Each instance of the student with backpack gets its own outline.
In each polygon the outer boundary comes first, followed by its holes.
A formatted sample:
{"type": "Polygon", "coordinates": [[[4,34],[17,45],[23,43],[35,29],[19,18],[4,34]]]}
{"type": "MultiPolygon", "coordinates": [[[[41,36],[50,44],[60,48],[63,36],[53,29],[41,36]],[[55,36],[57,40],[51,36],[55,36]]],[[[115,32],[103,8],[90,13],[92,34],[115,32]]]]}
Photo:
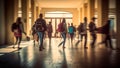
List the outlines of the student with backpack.
{"type": "MultiPolygon", "coordinates": [[[[77,29],[79,33],[80,37],[81,36],[81,42],[83,40],[83,36],[84,38],[84,47],[85,49],[89,48],[85,45],[87,45],[87,17],[84,17],[84,23],[80,23],[80,24],[77,29]]],[[[78,42],[76,44],[77,46],[80,41],[78,39],[78,42]]]]}
{"type": "Polygon", "coordinates": [[[76,30],[74,26],[73,27],[73,23],[70,24],[72,25],[68,27],[68,32],[70,36],[71,42],[72,43],[74,35],[74,33],[76,30]]]}
{"type": "Polygon", "coordinates": [[[35,47],[35,41],[39,42],[38,41],[38,35],[35,29],[35,24],[33,25],[31,30],[32,30],[33,42],[35,47]]]}
{"type": "Polygon", "coordinates": [[[47,28],[46,26],[46,22],[43,18],[43,14],[40,14],[39,17],[35,22],[35,29],[38,35],[40,44],[39,46],[39,50],[41,51],[46,48],[43,47],[43,40],[45,32],[47,28]]]}
{"type": "MultiPolygon", "coordinates": [[[[14,31],[14,35],[16,39],[16,43],[15,44],[19,43],[18,44],[18,49],[22,49],[20,48],[20,44],[22,39],[22,33],[23,29],[21,28],[23,28],[21,24],[22,24],[21,19],[19,16],[14,24],[13,22],[11,29],[13,33],[14,31]]],[[[15,45],[13,45],[13,48],[15,48],[15,45]]]]}
{"type": "Polygon", "coordinates": [[[93,39],[91,43],[91,47],[94,48],[95,46],[96,38],[97,38],[96,34],[96,30],[95,19],[97,19],[93,17],[90,23],[89,24],[89,28],[90,34],[92,38],[93,39]]]}
{"type": "Polygon", "coordinates": [[[65,48],[66,36],[67,31],[67,27],[65,18],[64,17],[62,21],[58,26],[58,32],[60,32],[62,36],[63,40],[58,46],[58,47],[62,45],[63,43],[63,48],[65,48]]]}

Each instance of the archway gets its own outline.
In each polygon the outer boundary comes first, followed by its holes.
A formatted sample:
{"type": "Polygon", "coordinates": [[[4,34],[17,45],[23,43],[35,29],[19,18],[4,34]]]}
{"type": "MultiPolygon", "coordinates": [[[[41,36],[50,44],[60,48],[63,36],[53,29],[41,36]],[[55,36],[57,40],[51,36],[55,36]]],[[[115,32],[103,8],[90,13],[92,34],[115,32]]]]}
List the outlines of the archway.
{"type": "Polygon", "coordinates": [[[46,12],[45,15],[45,19],[47,23],[47,24],[51,21],[52,22],[53,30],[52,36],[56,37],[56,29],[58,28],[58,24],[62,21],[62,18],[65,18],[66,20],[67,25],[68,23],[72,23],[73,22],[72,17],[73,17],[72,13],[68,12],[60,11],[53,11],[51,12],[46,12]]]}

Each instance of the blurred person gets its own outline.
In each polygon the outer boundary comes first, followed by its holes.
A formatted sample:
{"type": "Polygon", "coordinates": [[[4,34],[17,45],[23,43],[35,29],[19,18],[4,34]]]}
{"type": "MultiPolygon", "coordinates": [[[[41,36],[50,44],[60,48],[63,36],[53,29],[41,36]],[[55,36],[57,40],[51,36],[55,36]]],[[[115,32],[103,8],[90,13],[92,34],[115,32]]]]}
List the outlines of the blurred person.
{"type": "Polygon", "coordinates": [[[43,47],[43,40],[46,29],[47,29],[46,22],[43,18],[43,14],[40,13],[39,17],[35,22],[35,28],[37,32],[39,39],[40,45],[39,46],[39,50],[41,51],[46,48],[43,47]]]}

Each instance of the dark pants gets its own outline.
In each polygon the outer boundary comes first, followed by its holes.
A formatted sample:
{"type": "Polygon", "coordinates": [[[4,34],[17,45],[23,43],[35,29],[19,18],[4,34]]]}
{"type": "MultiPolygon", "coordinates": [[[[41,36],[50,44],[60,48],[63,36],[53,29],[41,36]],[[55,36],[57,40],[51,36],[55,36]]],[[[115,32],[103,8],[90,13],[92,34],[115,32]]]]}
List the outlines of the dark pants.
{"type": "MultiPolygon", "coordinates": [[[[20,47],[21,39],[22,41],[22,36],[17,36],[15,37],[16,39],[16,43],[15,44],[19,43],[18,44],[18,49],[20,47]]],[[[13,47],[14,47],[14,46],[13,45],[13,47]]]]}
{"type": "Polygon", "coordinates": [[[52,34],[51,32],[48,32],[49,44],[51,44],[51,40],[52,34]]]}
{"type": "Polygon", "coordinates": [[[72,42],[74,34],[75,33],[70,33],[71,42],[72,42]]]}
{"type": "Polygon", "coordinates": [[[83,36],[85,40],[84,43],[84,47],[86,47],[87,41],[87,34],[80,34],[81,36],[81,41],[83,40],[83,36]]]}
{"type": "Polygon", "coordinates": [[[16,37],[16,45],[17,43],[18,41],[18,44],[20,44],[22,39],[21,35],[20,37],[16,37]]]}
{"type": "Polygon", "coordinates": [[[110,35],[106,35],[105,42],[106,47],[108,47],[108,41],[109,43],[110,48],[114,48],[112,47],[112,43],[110,35]]]}
{"type": "Polygon", "coordinates": [[[108,41],[109,43],[110,48],[112,48],[113,50],[112,43],[110,35],[106,34],[105,40],[101,42],[101,44],[105,43],[105,46],[108,47],[108,41]]]}
{"type": "Polygon", "coordinates": [[[95,33],[91,33],[91,34],[93,41],[91,42],[91,46],[94,47],[96,40],[96,34],[95,33]]]}

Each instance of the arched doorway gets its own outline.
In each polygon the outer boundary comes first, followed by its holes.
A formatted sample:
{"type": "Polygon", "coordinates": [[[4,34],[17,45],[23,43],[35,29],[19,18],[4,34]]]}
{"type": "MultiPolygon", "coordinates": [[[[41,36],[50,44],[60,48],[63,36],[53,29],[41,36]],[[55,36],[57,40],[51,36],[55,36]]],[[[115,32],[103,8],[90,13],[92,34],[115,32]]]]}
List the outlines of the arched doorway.
{"type": "Polygon", "coordinates": [[[58,29],[58,25],[62,20],[62,18],[65,18],[66,20],[67,25],[68,23],[72,23],[72,17],[73,17],[72,13],[68,12],[60,11],[54,11],[52,12],[46,12],[45,15],[45,19],[47,24],[51,21],[52,22],[53,30],[52,36],[55,37],[56,37],[56,34],[55,34],[57,27],[58,29]]]}

